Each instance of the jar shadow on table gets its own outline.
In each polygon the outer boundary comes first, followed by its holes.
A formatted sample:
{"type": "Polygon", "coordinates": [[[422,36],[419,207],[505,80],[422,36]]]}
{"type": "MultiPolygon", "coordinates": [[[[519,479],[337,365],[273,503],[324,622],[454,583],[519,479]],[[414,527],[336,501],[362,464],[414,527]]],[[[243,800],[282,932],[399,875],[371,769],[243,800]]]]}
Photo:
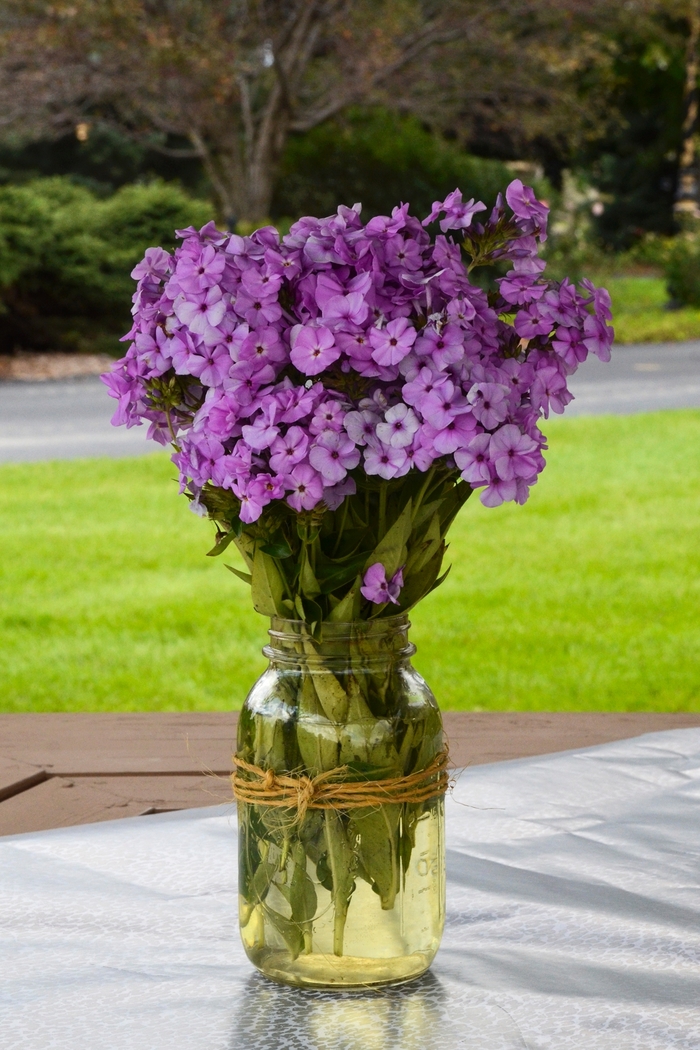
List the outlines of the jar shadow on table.
{"type": "Polygon", "coordinates": [[[240,1007],[234,1019],[227,1050],[258,1050],[262,1047],[284,1046],[286,1050],[420,1050],[437,1045],[446,1050],[526,1050],[526,1044],[510,1015],[494,1002],[485,1002],[478,990],[443,981],[431,971],[416,980],[401,986],[349,991],[304,990],[277,984],[258,974],[250,975],[244,986],[240,1007]]]}

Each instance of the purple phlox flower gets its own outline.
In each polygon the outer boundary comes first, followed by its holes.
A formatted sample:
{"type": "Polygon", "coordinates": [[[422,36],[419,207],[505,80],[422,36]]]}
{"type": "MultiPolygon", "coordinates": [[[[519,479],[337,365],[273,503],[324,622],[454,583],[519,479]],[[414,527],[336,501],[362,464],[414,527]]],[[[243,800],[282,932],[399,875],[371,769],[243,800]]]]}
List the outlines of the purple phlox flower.
{"type": "Polygon", "coordinates": [[[223,319],[226,309],[226,305],[222,298],[222,293],[220,287],[214,285],[205,292],[199,293],[187,298],[183,296],[174,303],[174,312],[180,321],[189,328],[191,332],[202,335],[210,328],[216,327],[223,319]]]}
{"type": "Polygon", "coordinates": [[[447,312],[448,316],[452,322],[463,325],[468,323],[475,317],[476,311],[474,304],[467,299],[461,297],[450,300],[447,306],[447,312]]]}
{"type": "Polygon", "coordinates": [[[506,189],[506,200],[517,219],[529,220],[540,233],[540,239],[544,241],[549,211],[548,207],[537,199],[532,188],[524,186],[520,179],[514,179],[506,189]]]}
{"type": "Polygon", "coordinates": [[[604,288],[596,288],[589,279],[582,279],[581,284],[591,295],[596,316],[602,321],[609,321],[612,319],[611,298],[609,292],[604,288]]]}
{"type": "Polygon", "coordinates": [[[240,440],[236,445],[234,451],[218,459],[212,471],[211,482],[216,485],[232,490],[234,483],[243,486],[250,475],[252,462],[252,450],[240,440]]]}
{"type": "Polygon", "coordinates": [[[274,402],[267,406],[267,410],[260,413],[251,425],[243,425],[242,430],[242,436],[246,443],[256,451],[261,451],[273,445],[280,432],[279,426],[275,425],[275,420],[278,408],[277,404],[274,402]]]}
{"type": "Polygon", "coordinates": [[[305,459],[310,440],[302,428],[298,426],[291,426],[287,433],[276,438],[271,447],[270,466],[278,474],[287,475],[293,467],[305,459]]]}
{"type": "Polygon", "coordinates": [[[492,429],[498,424],[504,421],[508,412],[508,387],[500,384],[488,383],[475,383],[468,392],[467,399],[471,405],[474,416],[486,429],[492,429]]]}
{"type": "Polygon", "coordinates": [[[144,258],[131,272],[131,277],[136,280],[144,278],[151,278],[159,282],[166,279],[170,272],[172,261],[172,256],[160,247],[154,247],[146,250],[144,258]]]}
{"type": "Polygon", "coordinates": [[[404,451],[406,452],[409,470],[413,467],[422,472],[428,471],[436,456],[432,450],[422,445],[420,441],[420,431],[416,436],[413,446],[408,446],[404,451]]]}
{"type": "Polygon", "coordinates": [[[372,347],[372,358],[381,366],[392,366],[397,364],[408,354],[416,339],[417,334],[415,329],[405,317],[400,317],[389,322],[385,327],[381,329],[374,327],[369,331],[369,336],[372,347]]]}
{"type": "Polygon", "coordinates": [[[315,411],[309,426],[310,433],[314,435],[318,435],[328,430],[338,432],[343,429],[343,423],[346,410],[344,406],[340,401],[334,400],[326,400],[316,407],[315,411]]]}
{"type": "Polygon", "coordinates": [[[107,387],[110,396],[118,400],[118,406],[111,419],[111,424],[115,426],[125,425],[129,428],[135,425],[141,425],[142,421],[138,416],[141,400],[146,391],[138,380],[128,378],[120,372],[113,371],[101,375],[100,379],[107,387]]]}
{"type": "Polygon", "coordinates": [[[321,476],[307,463],[298,463],[284,481],[288,490],[287,502],[295,511],[310,510],[323,498],[323,484],[321,476]]]}
{"type": "Polygon", "coordinates": [[[282,276],[267,270],[261,270],[255,267],[250,267],[243,272],[241,285],[252,299],[268,299],[277,296],[282,284],[282,276]]]}
{"type": "Polygon", "coordinates": [[[407,404],[419,407],[425,397],[434,391],[438,391],[450,378],[445,374],[437,373],[428,367],[423,367],[402,387],[402,398],[407,404]]]}
{"type": "Polygon", "coordinates": [[[190,374],[190,360],[197,355],[201,343],[200,338],[183,329],[174,334],[170,341],[169,350],[169,355],[176,373],[182,375],[190,374]]]}
{"type": "Polygon", "coordinates": [[[311,376],[316,375],[325,370],[339,358],[341,351],[335,342],[333,334],[326,326],[315,327],[298,325],[291,330],[291,359],[296,368],[304,374],[311,376]]]}
{"type": "Polygon", "coordinates": [[[527,435],[521,432],[518,427],[512,424],[508,424],[498,429],[490,438],[489,455],[501,480],[508,481],[517,477],[528,478],[537,473],[537,460],[532,455],[538,451],[536,442],[527,435]]]}
{"type": "Polygon", "coordinates": [[[161,375],[172,366],[168,356],[163,355],[163,343],[167,341],[161,329],[157,329],[155,339],[151,335],[144,333],[136,333],[134,341],[135,350],[140,360],[147,368],[149,377],[161,375]]]}
{"type": "Polygon", "coordinates": [[[376,429],[381,417],[374,411],[367,409],[347,412],[344,418],[344,427],[353,443],[360,446],[368,445],[377,446],[379,442],[376,433],[376,429]]]}
{"type": "Polygon", "coordinates": [[[288,389],[278,390],[275,396],[280,407],[279,421],[286,424],[295,422],[307,416],[312,412],[320,394],[324,392],[321,384],[317,384],[309,390],[303,387],[292,387],[288,389]]]}
{"type": "Polygon", "coordinates": [[[587,316],[584,321],[584,334],[583,343],[587,350],[593,353],[602,361],[609,362],[611,355],[611,348],[614,338],[614,329],[606,324],[599,316],[587,316]]]}
{"type": "Polygon", "coordinates": [[[188,295],[205,292],[209,288],[218,284],[226,264],[226,256],[210,245],[206,245],[198,256],[185,255],[180,257],[176,266],[175,275],[182,291],[188,295]]]}
{"type": "Polygon", "coordinates": [[[323,500],[330,511],[335,511],[343,502],[346,496],[355,494],[357,490],[355,481],[352,477],[346,476],[342,481],[335,485],[330,487],[324,488],[323,500]]]}
{"type": "Polygon", "coordinates": [[[517,479],[505,481],[498,477],[494,477],[490,484],[481,492],[480,499],[483,505],[490,508],[496,507],[505,502],[511,501],[516,498],[518,491],[517,479]]]}
{"type": "Polygon", "coordinates": [[[284,494],[284,486],[280,479],[273,478],[271,474],[263,473],[249,479],[245,484],[238,482],[233,483],[233,490],[241,502],[240,519],[247,523],[252,523],[259,518],[265,506],[269,504],[273,499],[281,498],[284,494]]]}
{"type": "Polygon", "coordinates": [[[431,326],[425,326],[416,342],[415,351],[419,357],[430,357],[432,365],[438,370],[443,370],[449,365],[459,361],[463,354],[463,333],[460,327],[454,324],[447,324],[437,329],[431,326]]]}
{"type": "Polygon", "coordinates": [[[199,378],[203,385],[211,387],[220,386],[232,367],[231,359],[225,346],[208,347],[203,344],[198,347],[196,352],[189,355],[188,360],[188,373],[199,378]]]}
{"type": "Polygon", "coordinates": [[[542,335],[549,335],[552,328],[552,320],[540,310],[538,304],[532,304],[527,307],[518,311],[515,318],[514,325],[515,330],[521,338],[529,340],[542,335]]]}
{"type": "Polygon", "coordinates": [[[204,434],[192,435],[193,436],[183,447],[181,452],[175,454],[172,458],[173,462],[198,485],[203,485],[210,480],[216,463],[224,454],[223,444],[215,438],[204,434]]]}
{"type": "Polygon", "coordinates": [[[237,297],[234,304],[234,308],[237,314],[246,320],[250,326],[255,328],[278,322],[282,315],[282,310],[275,297],[254,297],[241,292],[237,297]]]}
{"type": "Polygon", "coordinates": [[[273,249],[267,249],[264,256],[268,272],[284,278],[290,280],[298,276],[301,270],[300,252],[296,251],[287,251],[283,252],[273,249]]]}
{"type": "Polygon", "coordinates": [[[330,324],[344,324],[348,326],[360,326],[365,320],[368,313],[368,306],[363,296],[358,292],[352,292],[347,295],[336,295],[329,298],[323,307],[323,319],[330,324]]]}
{"type": "Polygon", "coordinates": [[[322,476],[329,485],[334,485],[343,480],[348,471],[357,466],[360,460],[360,452],[349,437],[344,433],[327,430],[319,435],[309,451],[309,460],[311,464],[322,476]]]}
{"type": "Polygon", "coordinates": [[[335,338],[338,346],[347,357],[350,368],[366,377],[376,377],[379,373],[379,369],[372,357],[372,346],[369,339],[369,335],[362,329],[354,333],[337,332],[335,338]]]}
{"type": "Polygon", "coordinates": [[[272,365],[263,364],[261,368],[259,360],[255,359],[236,363],[231,367],[223,385],[225,390],[235,396],[241,406],[246,406],[251,404],[260,388],[274,380],[275,374],[272,365]]]}
{"type": "Polygon", "coordinates": [[[477,427],[476,421],[470,411],[453,416],[445,426],[439,428],[434,426],[429,422],[424,422],[421,428],[421,443],[433,452],[435,456],[450,455],[458,449],[467,445],[473,437],[477,427]]]}
{"type": "Polygon", "coordinates": [[[542,410],[544,416],[548,419],[550,409],[558,414],[563,413],[566,405],[573,399],[573,395],[568,391],[565,377],[556,366],[548,366],[537,369],[530,393],[530,400],[533,408],[542,410]]]}
{"type": "Polygon", "coordinates": [[[433,390],[422,396],[416,401],[415,406],[425,420],[438,430],[442,430],[452,422],[455,416],[469,411],[469,405],[460,391],[451,380],[447,379],[442,383],[436,384],[433,390]]]}
{"type": "Polygon", "coordinates": [[[401,448],[411,445],[413,441],[413,436],[418,430],[420,426],[419,420],[411,408],[405,404],[400,403],[386,410],[384,421],[377,424],[376,429],[377,436],[384,445],[401,448]]]}
{"type": "Polygon", "coordinates": [[[413,238],[405,238],[397,234],[387,240],[385,247],[386,259],[389,265],[407,270],[419,270],[422,265],[422,255],[421,248],[413,238]]]}
{"type": "Polygon", "coordinates": [[[389,479],[404,475],[410,468],[410,463],[406,452],[404,448],[382,445],[378,442],[374,445],[366,445],[364,453],[364,466],[366,475],[377,475],[385,479],[389,479]]]}
{"type": "Polygon", "coordinates": [[[208,408],[207,418],[209,428],[213,435],[221,440],[225,440],[231,436],[239,418],[239,403],[235,395],[229,393],[219,394],[215,401],[208,408]]]}
{"type": "Polygon", "coordinates": [[[313,298],[316,305],[320,311],[324,310],[330,300],[338,296],[343,296],[346,290],[335,274],[330,271],[322,271],[315,276],[313,283],[313,298]]]}
{"type": "Polygon", "coordinates": [[[237,360],[254,360],[269,364],[278,364],[286,359],[287,353],[280,339],[276,329],[270,326],[266,326],[251,333],[241,343],[237,356],[237,360]]]}
{"type": "Polygon", "coordinates": [[[441,212],[445,212],[445,218],[440,221],[440,227],[443,234],[452,229],[465,229],[471,224],[473,216],[477,213],[486,210],[486,205],[481,202],[475,202],[474,198],[463,203],[461,191],[457,189],[446,197],[443,202],[438,201],[434,202],[431,213],[423,221],[423,226],[427,226],[438,218],[441,212]]]}
{"type": "Polygon", "coordinates": [[[391,217],[381,215],[373,217],[366,225],[365,229],[368,236],[380,236],[385,235],[390,237],[405,228],[408,212],[409,204],[403,204],[393,209],[391,217]]]}
{"type": "Polygon", "coordinates": [[[380,561],[372,565],[366,570],[361,587],[361,593],[366,599],[374,604],[385,604],[389,602],[398,605],[399,594],[403,586],[403,566],[392,576],[391,581],[387,581],[385,567],[380,561]]]}
{"type": "Polygon", "coordinates": [[[525,305],[541,298],[545,295],[546,285],[536,283],[540,274],[524,273],[518,273],[512,270],[504,277],[496,279],[501,294],[508,304],[519,305],[525,305]]]}
{"type": "Polygon", "coordinates": [[[532,383],[534,376],[534,371],[531,365],[525,363],[521,363],[510,357],[496,370],[498,374],[495,381],[508,386],[512,394],[516,394],[521,395],[529,389],[532,383]]]}
{"type": "Polygon", "coordinates": [[[472,438],[467,446],[455,451],[454,455],[455,461],[461,472],[462,479],[469,483],[473,488],[490,483],[492,476],[491,466],[489,457],[490,435],[486,434],[480,434],[472,438]]]}
{"type": "Polygon", "coordinates": [[[552,341],[552,346],[554,350],[565,362],[572,371],[576,369],[579,363],[585,361],[588,354],[588,348],[582,340],[581,333],[577,328],[571,328],[560,326],[555,330],[555,337],[552,341]]]}

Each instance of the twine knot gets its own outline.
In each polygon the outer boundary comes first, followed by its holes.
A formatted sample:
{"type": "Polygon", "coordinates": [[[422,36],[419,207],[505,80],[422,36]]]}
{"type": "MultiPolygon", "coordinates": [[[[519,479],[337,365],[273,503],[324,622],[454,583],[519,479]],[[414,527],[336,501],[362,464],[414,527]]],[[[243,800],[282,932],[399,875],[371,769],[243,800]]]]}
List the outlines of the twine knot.
{"type": "Polygon", "coordinates": [[[234,756],[236,769],[231,778],[234,796],[238,801],[259,805],[286,808],[294,811],[293,823],[302,822],[309,809],[338,810],[375,807],[386,804],[419,803],[444,795],[449,785],[447,770],[449,752],[445,750],[436,755],[425,769],[410,774],[379,779],[362,778],[348,779],[348,766],[341,766],[309,778],[308,774],[291,772],[277,773],[271,769],[263,769],[234,756]]]}

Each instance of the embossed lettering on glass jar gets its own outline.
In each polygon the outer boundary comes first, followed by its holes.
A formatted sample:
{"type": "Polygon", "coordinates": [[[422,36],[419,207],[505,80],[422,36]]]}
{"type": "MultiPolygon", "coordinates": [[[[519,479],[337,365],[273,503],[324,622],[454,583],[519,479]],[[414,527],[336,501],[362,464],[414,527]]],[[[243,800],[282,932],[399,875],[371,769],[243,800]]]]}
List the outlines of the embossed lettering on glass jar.
{"type": "Polygon", "coordinates": [[[349,623],[324,622],[315,635],[304,622],[272,619],[269,644],[264,650],[270,665],[248,695],[240,718],[237,756],[241,763],[234,779],[239,800],[239,889],[241,933],[247,955],[262,972],[275,980],[306,987],[344,987],[401,982],[417,977],[428,968],[438,948],[444,926],[444,744],[440,712],[428,686],[410,663],[415,647],[407,641],[408,618],[403,616],[349,623]],[[251,787],[265,795],[267,803],[250,802],[251,787]],[[364,791],[359,801],[351,792],[364,791]]]}

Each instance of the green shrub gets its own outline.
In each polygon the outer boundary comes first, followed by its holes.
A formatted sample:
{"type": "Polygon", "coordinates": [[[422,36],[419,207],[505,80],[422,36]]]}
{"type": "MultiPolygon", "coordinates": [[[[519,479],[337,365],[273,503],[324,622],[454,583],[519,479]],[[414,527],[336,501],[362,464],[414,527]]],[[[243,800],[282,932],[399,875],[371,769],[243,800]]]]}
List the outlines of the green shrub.
{"type": "Polygon", "coordinates": [[[459,186],[466,199],[473,196],[490,205],[514,176],[502,162],[473,157],[464,153],[458,146],[430,133],[413,117],[401,117],[384,110],[353,110],[345,117],[330,121],[302,135],[294,136],[289,140],[276,186],[272,209],[274,218],[330,214],[341,204],[352,205],[359,200],[363,205],[363,218],[389,213],[399,201],[410,202],[413,214],[421,216],[429,212],[433,202],[459,186]]]}
{"type": "Polygon", "coordinates": [[[0,350],[27,349],[98,350],[119,351],[118,336],[129,327],[129,302],[134,286],[129,273],[148,246],[159,244],[166,248],[174,247],[174,229],[193,224],[201,227],[212,215],[211,204],[189,197],[176,185],[159,182],[124,187],[107,199],[99,199],[89,190],[64,177],[41,178],[19,186],[0,187],[0,343],[0,350]]]}
{"type": "Polygon", "coordinates": [[[686,232],[677,235],[668,251],[665,267],[665,273],[669,297],[674,304],[681,306],[700,306],[700,233],[686,232]]]}

